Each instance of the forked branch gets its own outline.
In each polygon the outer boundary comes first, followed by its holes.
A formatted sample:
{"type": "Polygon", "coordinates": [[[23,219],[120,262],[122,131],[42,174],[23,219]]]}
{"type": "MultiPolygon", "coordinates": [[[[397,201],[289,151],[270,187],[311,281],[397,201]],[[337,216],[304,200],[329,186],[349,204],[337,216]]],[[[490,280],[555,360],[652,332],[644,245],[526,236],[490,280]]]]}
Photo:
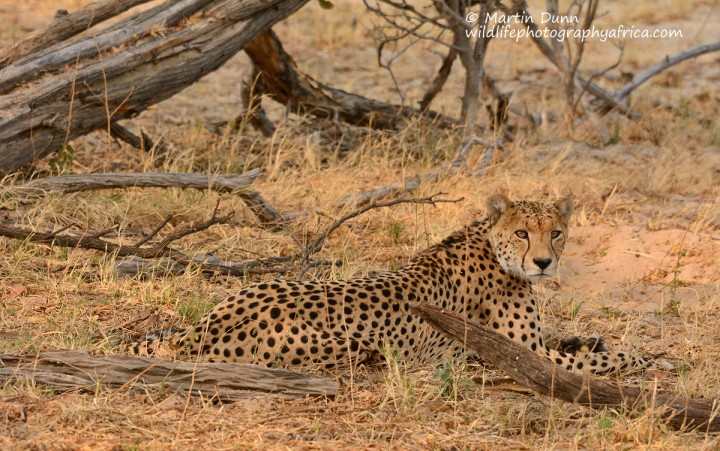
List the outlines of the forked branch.
{"type": "Polygon", "coordinates": [[[632,81],[628,83],[616,92],[614,96],[618,101],[625,99],[631,92],[654,76],[666,69],[686,60],[692,58],[708,53],[720,50],[720,40],[710,44],[699,46],[670,57],[666,56],[663,60],[647,69],[634,77],[632,81]]]}
{"type": "Polygon", "coordinates": [[[322,249],[328,236],[349,220],[357,217],[372,209],[388,207],[404,203],[417,204],[429,204],[434,206],[439,203],[457,203],[463,201],[464,197],[456,199],[437,199],[437,197],[447,193],[437,193],[424,198],[402,198],[384,202],[373,202],[343,216],[334,222],[319,235],[313,242],[308,245],[303,247],[302,254],[304,265],[297,277],[299,280],[311,266],[307,266],[312,264],[311,257],[322,249]]]}

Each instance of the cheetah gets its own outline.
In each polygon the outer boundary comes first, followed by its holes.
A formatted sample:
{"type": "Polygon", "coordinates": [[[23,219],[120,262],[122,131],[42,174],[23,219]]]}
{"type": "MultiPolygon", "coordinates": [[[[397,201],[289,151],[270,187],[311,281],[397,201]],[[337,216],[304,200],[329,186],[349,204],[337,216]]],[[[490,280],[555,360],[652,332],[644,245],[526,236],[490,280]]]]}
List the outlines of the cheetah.
{"type": "Polygon", "coordinates": [[[412,304],[426,302],[466,316],[469,321],[479,322],[568,370],[598,374],[652,366],[654,362],[622,352],[609,351],[600,341],[594,341],[590,350],[578,339],[565,341],[560,349],[551,348],[544,340],[533,283],[554,275],[568,235],[568,222],[573,210],[573,201],[564,198],[553,203],[513,201],[498,193],[487,200],[488,217],[471,224],[421,253],[402,269],[377,276],[340,281],[291,281],[278,279],[251,285],[222,301],[193,326],[124,345],[123,351],[139,355],[164,357],[187,353],[211,362],[241,362],[280,367],[316,366],[327,369],[377,361],[382,352],[391,349],[408,362],[437,362],[458,345],[409,311],[412,304]]]}

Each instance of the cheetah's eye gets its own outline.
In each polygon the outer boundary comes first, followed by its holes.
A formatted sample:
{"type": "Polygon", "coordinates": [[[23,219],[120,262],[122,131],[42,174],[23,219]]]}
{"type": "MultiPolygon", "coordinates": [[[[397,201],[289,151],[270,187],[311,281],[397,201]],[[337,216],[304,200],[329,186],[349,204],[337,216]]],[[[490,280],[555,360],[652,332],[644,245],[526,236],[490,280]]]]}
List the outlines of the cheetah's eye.
{"type": "Polygon", "coordinates": [[[554,239],[558,238],[561,234],[561,231],[555,230],[554,229],[551,233],[551,238],[554,239]]]}
{"type": "Polygon", "coordinates": [[[523,230],[519,230],[515,232],[515,234],[518,238],[525,239],[529,236],[528,235],[527,231],[523,230]]]}

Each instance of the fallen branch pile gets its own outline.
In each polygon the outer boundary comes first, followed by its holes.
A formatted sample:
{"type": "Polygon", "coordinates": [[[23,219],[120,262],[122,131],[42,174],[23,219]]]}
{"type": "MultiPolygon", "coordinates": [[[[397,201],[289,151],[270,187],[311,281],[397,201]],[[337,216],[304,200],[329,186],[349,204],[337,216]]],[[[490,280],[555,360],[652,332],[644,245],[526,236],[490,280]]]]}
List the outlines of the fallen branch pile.
{"type": "MultiPolygon", "coordinates": [[[[214,225],[227,223],[232,216],[232,212],[224,216],[217,216],[219,203],[208,220],[191,226],[178,229],[155,244],[149,244],[163,229],[169,223],[173,216],[168,216],[147,235],[133,244],[119,244],[103,238],[116,230],[116,226],[97,232],[85,232],[79,236],[64,234],[73,224],[48,233],[21,227],[0,225],[0,236],[31,242],[71,248],[90,249],[112,254],[118,257],[133,257],[117,263],[116,270],[120,275],[131,276],[150,273],[160,276],[180,273],[189,266],[199,267],[203,274],[220,274],[241,277],[257,274],[281,274],[297,271],[297,279],[302,278],[311,268],[339,264],[335,261],[314,259],[314,255],[321,251],[328,236],[348,221],[372,209],[388,207],[404,203],[419,204],[456,203],[464,199],[437,199],[443,192],[424,198],[401,198],[382,203],[373,202],[347,214],[335,221],[308,244],[303,244],[295,238],[300,250],[296,255],[269,257],[237,263],[223,261],[212,255],[199,255],[192,257],[176,249],[170,247],[170,244],[186,236],[206,230],[214,225]],[[163,258],[166,259],[155,264],[148,260],[163,258]],[[299,261],[299,266],[292,264],[299,261]]],[[[37,191],[38,186],[48,187],[42,179],[37,185],[30,187],[29,192],[37,191]]],[[[58,270],[69,269],[64,267],[58,270]]]]}
{"type": "Polygon", "coordinates": [[[204,222],[180,229],[167,236],[156,244],[147,245],[169,222],[173,216],[169,216],[148,235],[133,244],[125,245],[108,241],[102,238],[116,230],[116,226],[94,233],[86,233],[80,236],[61,234],[70,226],[51,232],[44,232],[23,228],[0,225],[0,236],[32,242],[71,248],[90,249],[113,254],[119,257],[133,256],[144,260],[165,257],[172,260],[171,267],[176,263],[185,266],[195,265],[200,267],[201,271],[205,273],[216,273],[241,277],[252,274],[280,273],[290,271],[292,268],[277,265],[291,261],[292,257],[273,257],[240,263],[224,262],[212,256],[202,256],[192,257],[169,246],[173,242],[192,234],[206,230],[215,224],[226,224],[233,214],[217,216],[217,205],[211,218],[204,222]]]}
{"type": "Polygon", "coordinates": [[[606,380],[587,376],[583,377],[559,367],[551,361],[540,356],[528,349],[476,323],[467,321],[465,317],[428,304],[417,304],[412,309],[434,327],[477,353],[482,360],[497,367],[518,383],[547,396],[592,407],[619,406],[632,410],[643,409],[657,409],[659,416],[663,418],[675,429],[697,429],[709,432],[720,432],[720,402],[716,400],[686,398],[678,395],[653,392],[634,387],[625,387],[606,380]]]}
{"type": "Polygon", "coordinates": [[[165,360],[124,355],[109,355],[93,356],[85,351],[56,351],[27,356],[0,355],[0,381],[14,380],[39,382],[65,390],[80,390],[94,392],[100,387],[121,391],[133,388],[169,388],[199,396],[226,401],[269,395],[280,397],[325,396],[332,397],[336,395],[338,388],[334,380],[287,370],[266,368],[255,365],[234,363],[201,363],[173,362],[165,360]]]}

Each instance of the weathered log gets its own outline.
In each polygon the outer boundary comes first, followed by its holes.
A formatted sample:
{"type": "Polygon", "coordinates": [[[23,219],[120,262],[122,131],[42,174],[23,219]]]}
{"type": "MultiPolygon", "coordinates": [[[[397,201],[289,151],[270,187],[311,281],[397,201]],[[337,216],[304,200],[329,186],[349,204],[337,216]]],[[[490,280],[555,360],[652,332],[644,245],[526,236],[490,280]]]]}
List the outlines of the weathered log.
{"type": "Polygon", "coordinates": [[[102,189],[138,187],[184,188],[203,189],[210,189],[222,193],[229,192],[237,194],[257,217],[263,226],[272,229],[281,229],[287,220],[257,191],[249,188],[251,184],[262,171],[258,169],[254,169],[241,174],[224,175],[214,174],[179,173],[97,173],[68,175],[39,179],[16,188],[27,193],[51,191],[73,192],[102,189]]]}
{"type": "Polygon", "coordinates": [[[281,397],[324,396],[331,397],[336,395],[338,388],[334,380],[288,370],[267,368],[249,364],[229,363],[204,363],[174,362],[165,360],[124,355],[107,355],[93,356],[85,351],[55,351],[32,355],[0,355],[0,380],[30,380],[66,390],[82,390],[94,392],[100,387],[117,390],[137,388],[144,389],[149,387],[168,388],[196,395],[228,401],[252,397],[271,395],[281,397]]]}
{"type": "Polygon", "coordinates": [[[110,18],[118,15],[140,4],[147,3],[152,0],[104,0],[92,3],[71,14],[65,16],[57,17],[49,26],[44,29],[36,31],[27,36],[21,41],[10,46],[0,51],[0,66],[5,66],[14,62],[21,57],[76,35],[110,18]]]}
{"type": "MultiPolygon", "coordinates": [[[[73,139],[100,128],[109,128],[109,123],[135,116],[150,106],[170,97],[219,67],[261,32],[299,9],[307,0],[169,0],[151,9],[125,19],[101,31],[91,30],[74,38],[35,52],[17,54],[17,49],[35,50],[39,44],[37,39],[19,43],[13,51],[6,52],[2,57],[11,62],[0,71],[0,120],[0,173],[7,173],[61,148],[73,139]],[[151,33],[153,26],[164,26],[161,33],[151,33]],[[197,20],[184,20],[193,15],[197,20]]],[[[56,37],[62,37],[62,29],[51,25],[50,29],[56,37]]]]}
{"type": "Polygon", "coordinates": [[[226,175],[189,173],[96,173],[67,175],[38,179],[15,188],[21,191],[33,192],[60,191],[67,193],[90,190],[137,187],[144,187],[209,189],[219,192],[239,192],[247,189],[260,174],[262,169],[255,169],[241,174],[226,175]]]}
{"type": "Polygon", "coordinates": [[[427,304],[417,304],[411,308],[435,328],[461,343],[465,343],[466,347],[477,353],[482,360],[497,367],[518,383],[542,394],[570,402],[594,407],[609,406],[621,406],[632,410],[657,408],[658,415],[666,419],[669,425],[677,429],[696,429],[709,432],[720,432],[720,419],[717,415],[720,408],[720,400],[694,399],[666,393],[656,393],[635,387],[621,386],[610,381],[589,376],[581,376],[568,371],[515,342],[494,332],[486,327],[468,320],[464,316],[427,304]]]}
{"type": "Polygon", "coordinates": [[[459,125],[456,120],[432,111],[423,111],[419,109],[390,104],[370,99],[329,86],[315,80],[300,71],[292,57],[285,51],[279,39],[269,28],[247,44],[244,49],[253,62],[261,78],[264,93],[274,100],[290,107],[293,111],[325,119],[332,119],[336,117],[344,122],[355,125],[394,130],[402,128],[409,121],[420,118],[428,119],[440,127],[451,127],[459,125]]]}

